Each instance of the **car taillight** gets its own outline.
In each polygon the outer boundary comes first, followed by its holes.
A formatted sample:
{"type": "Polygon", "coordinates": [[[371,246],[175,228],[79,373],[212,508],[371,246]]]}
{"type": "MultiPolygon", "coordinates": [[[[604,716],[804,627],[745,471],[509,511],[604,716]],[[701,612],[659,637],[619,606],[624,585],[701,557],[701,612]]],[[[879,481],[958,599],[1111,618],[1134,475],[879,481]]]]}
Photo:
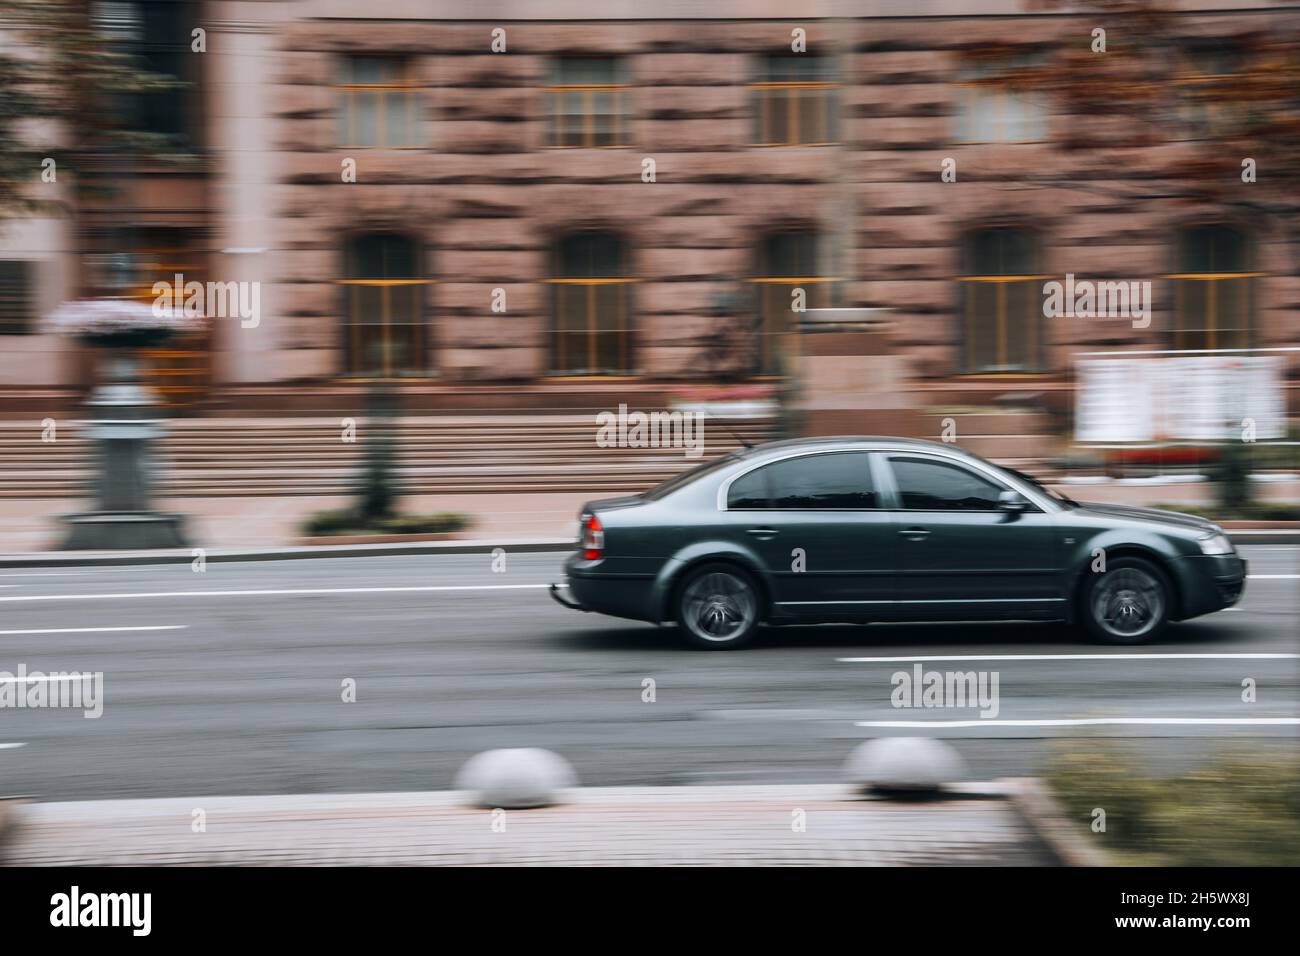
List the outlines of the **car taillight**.
{"type": "Polygon", "coordinates": [[[604,530],[596,515],[592,514],[587,514],[582,517],[581,545],[584,559],[589,560],[596,560],[603,557],[604,547],[604,530]]]}

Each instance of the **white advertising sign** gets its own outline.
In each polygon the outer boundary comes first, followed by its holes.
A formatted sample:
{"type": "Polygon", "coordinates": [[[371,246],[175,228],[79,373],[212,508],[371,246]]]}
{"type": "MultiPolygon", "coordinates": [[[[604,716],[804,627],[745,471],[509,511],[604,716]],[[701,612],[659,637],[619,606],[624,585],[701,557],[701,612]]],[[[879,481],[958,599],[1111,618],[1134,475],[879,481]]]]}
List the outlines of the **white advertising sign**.
{"type": "Polygon", "coordinates": [[[1076,410],[1076,441],[1090,443],[1146,442],[1164,440],[1220,440],[1241,436],[1245,419],[1253,419],[1258,441],[1285,437],[1285,417],[1282,385],[1285,358],[1278,356],[1223,355],[1179,356],[1080,359],[1077,365],[1076,410]]]}

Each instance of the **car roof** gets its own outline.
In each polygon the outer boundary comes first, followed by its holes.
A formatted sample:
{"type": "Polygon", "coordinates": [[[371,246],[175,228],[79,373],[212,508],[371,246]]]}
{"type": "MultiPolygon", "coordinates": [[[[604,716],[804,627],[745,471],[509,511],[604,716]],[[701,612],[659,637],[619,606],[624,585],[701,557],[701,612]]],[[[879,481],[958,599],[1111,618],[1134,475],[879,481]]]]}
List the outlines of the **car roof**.
{"type": "Polygon", "coordinates": [[[881,436],[844,435],[788,439],[768,442],[739,450],[735,454],[742,458],[751,458],[788,450],[825,448],[859,445],[874,449],[889,450],[912,450],[916,451],[939,450],[949,453],[969,455],[966,451],[952,444],[942,443],[919,439],[881,436]]]}

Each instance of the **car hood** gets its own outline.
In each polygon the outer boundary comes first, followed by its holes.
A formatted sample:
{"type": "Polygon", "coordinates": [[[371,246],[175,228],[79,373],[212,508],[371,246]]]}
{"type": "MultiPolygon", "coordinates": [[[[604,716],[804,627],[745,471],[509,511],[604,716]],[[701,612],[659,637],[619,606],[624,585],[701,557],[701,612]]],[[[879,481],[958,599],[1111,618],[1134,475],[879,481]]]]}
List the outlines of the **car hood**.
{"type": "Polygon", "coordinates": [[[1084,512],[1110,518],[1122,518],[1179,527],[1189,531],[1215,532],[1220,530],[1216,524],[1205,518],[1164,510],[1104,503],[1080,502],[1078,507],[1084,512]]]}

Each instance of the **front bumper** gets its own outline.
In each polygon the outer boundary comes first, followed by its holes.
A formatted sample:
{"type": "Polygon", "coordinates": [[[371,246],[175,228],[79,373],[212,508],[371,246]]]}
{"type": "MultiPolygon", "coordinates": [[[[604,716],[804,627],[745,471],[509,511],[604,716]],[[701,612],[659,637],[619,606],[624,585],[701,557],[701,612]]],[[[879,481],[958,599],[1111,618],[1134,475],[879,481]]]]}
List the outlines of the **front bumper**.
{"type": "Polygon", "coordinates": [[[1231,607],[1239,602],[1243,594],[1248,574],[1248,562],[1234,553],[1229,555],[1202,555],[1183,558],[1180,564],[1183,611],[1181,617],[1185,619],[1231,607]]]}

